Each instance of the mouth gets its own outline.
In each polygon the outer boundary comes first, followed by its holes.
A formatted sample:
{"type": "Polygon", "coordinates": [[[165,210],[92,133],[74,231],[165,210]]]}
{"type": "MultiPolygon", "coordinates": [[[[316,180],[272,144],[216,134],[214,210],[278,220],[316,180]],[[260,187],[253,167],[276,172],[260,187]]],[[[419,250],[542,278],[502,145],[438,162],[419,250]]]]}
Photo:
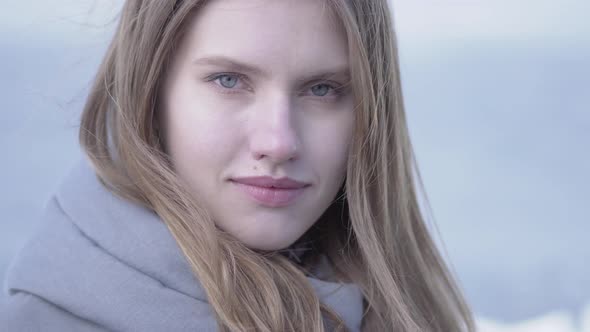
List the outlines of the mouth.
{"type": "Polygon", "coordinates": [[[268,176],[261,176],[257,177],[244,177],[236,178],[232,179],[232,181],[243,184],[248,185],[265,188],[286,189],[299,189],[308,186],[309,184],[304,182],[295,180],[287,177],[279,178],[276,179],[268,176]]]}
{"type": "Polygon", "coordinates": [[[311,184],[287,178],[275,179],[268,177],[252,177],[250,178],[238,178],[230,180],[236,187],[250,199],[263,206],[270,207],[285,207],[295,203],[296,201],[311,184]]]}

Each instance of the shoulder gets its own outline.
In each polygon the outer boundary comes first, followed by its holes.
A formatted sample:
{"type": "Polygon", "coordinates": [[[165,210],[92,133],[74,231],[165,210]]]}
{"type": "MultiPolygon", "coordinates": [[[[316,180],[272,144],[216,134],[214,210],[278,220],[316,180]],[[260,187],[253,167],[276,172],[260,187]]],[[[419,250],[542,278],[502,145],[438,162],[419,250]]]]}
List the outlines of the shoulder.
{"type": "Polygon", "coordinates": [[[92,332],[107,331],[93,323],[78,317],[35,295],[23,292],[16,292],[4,298],[0,302],[0,325],[4,331],[65,331],[63,332],[71,331],[92,332]]]}

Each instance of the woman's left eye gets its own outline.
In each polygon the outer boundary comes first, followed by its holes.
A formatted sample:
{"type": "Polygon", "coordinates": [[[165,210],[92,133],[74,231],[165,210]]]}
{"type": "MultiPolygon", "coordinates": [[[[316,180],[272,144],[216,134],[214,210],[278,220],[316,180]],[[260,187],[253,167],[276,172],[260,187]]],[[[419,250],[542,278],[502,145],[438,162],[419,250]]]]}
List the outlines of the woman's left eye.
{"type": "Polygon", "coordinates": [[[330,85],[326,84],[316,84],[318,85],[314,85],[311,89],[312,93],[316,96],[318,96],[322,97],[328,94],[332,88],[330,85]]]}
{"type": "Polygon", "coordinates": [[[329,83],[320,83],[315,85],[308,89],[313,97],[319,97],[325,97],[323,98],[337,97],[343,93],[343,86],[336,85],[329,83]]]}

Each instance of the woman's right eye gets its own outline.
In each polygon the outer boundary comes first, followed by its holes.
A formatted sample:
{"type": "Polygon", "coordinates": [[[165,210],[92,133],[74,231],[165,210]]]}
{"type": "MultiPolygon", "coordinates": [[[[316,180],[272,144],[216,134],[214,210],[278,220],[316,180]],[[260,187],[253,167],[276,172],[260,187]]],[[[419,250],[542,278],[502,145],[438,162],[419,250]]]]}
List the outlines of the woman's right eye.
{"type": "Polygon", "coordinates": [[[235,76],[227,75],[223,74],[225,75],[220,75],[217,79],[220,85],[226,88],[231,88],[235,87],[238,82],[239,78],[235,76]]]}
{"type": "Polygon", "coordinates": [[[244,82],[243,75],[231,73],[220,73],[222,74],[211,75],[206,81],[212,81],[222,89],[231,90],[247,89],[247,87],[241,88],[240,86],[245,84],[244,82]]]}

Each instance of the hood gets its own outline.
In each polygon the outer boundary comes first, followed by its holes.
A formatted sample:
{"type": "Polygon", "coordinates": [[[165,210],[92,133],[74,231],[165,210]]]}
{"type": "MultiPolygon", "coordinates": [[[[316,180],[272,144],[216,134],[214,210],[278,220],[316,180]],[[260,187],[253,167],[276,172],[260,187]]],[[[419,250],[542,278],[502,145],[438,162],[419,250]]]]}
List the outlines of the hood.
{"type": "MultiPolygon", "coordinates": [[[[9,269],[5,286],[9,292],[22,291],[34,294],[80,317],[87,319],[112,330],[184,330],[215,331],[217,324],[205,293],[167,227],[155,213],[112,194],[100,183],[88,162],[84,159],[74,167],[48,202],[38,230],[18,255],[9,269]]],[[[351,330],[358,332],[362,318],[362,294],[356,285],[329,282],[307,277],[322,302],[337,312],[351,330]]]]}

